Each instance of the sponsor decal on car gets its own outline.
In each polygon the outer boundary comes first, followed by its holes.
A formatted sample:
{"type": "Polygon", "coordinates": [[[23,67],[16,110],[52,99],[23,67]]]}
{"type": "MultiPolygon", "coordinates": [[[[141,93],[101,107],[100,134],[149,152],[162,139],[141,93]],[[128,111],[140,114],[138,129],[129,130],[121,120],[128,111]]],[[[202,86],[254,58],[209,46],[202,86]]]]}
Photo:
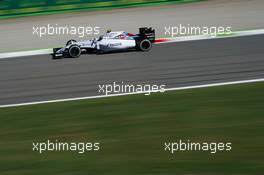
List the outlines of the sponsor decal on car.
{"type": "Polygon", "coordinates": [[[120,46],[123,44],[121,43],[111,43],[113,44],[108,44],[107,47],[111,47],[120,46]]]}

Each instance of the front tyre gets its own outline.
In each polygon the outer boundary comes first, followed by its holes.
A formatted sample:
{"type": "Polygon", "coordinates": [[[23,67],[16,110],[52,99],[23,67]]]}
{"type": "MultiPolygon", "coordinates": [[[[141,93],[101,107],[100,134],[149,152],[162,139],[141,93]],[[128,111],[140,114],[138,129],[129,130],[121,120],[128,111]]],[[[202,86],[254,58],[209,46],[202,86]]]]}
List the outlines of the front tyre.
{"type": "Polygon", "coordinates": [[[140,51],[147,52],[147,51],[151,50],[152,47],[152,43],[147,39],[146,39],[139,41],[139,42],[137,46],[140,51]]]}
{"type": "Polygon", "coordinates": [[[77,45],[71,45],[69,48],[69,56],[73,58],[77,58],[80,57],[81,53],[81,48],[77,45]]]}

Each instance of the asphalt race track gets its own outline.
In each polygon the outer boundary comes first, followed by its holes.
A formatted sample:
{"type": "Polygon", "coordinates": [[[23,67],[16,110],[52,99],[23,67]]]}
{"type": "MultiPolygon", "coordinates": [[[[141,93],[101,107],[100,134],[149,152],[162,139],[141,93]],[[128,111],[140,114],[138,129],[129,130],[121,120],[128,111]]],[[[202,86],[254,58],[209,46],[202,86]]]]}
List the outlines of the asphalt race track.
{"type": "Polygon", "coordinates": [[[264,35],[258,35],[245,37],[183,42],[155,45],[151,51],[146,53],[140,52],[129,52],[98,55],[84,55],[77,59],[68,58],[66,59],[54,60],[48,55],[14,58],[0,60],[0,105],[58,99],[66,98],[99,95],[103,95],[98,93],[98,85],[115,82],[119,83],[124,82],[142,84],[150,83],[157,84],[166,84],[166,88],[193,85],[239,80],[243,80],[259,78],[264,78],[264,51],[263,47],[264,39],[264,35]]]}

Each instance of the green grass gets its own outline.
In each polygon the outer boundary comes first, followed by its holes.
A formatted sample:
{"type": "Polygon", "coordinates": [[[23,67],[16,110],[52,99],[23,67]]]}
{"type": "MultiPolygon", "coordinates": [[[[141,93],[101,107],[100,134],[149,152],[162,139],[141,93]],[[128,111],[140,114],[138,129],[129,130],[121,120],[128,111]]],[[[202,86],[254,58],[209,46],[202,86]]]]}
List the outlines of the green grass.
{"type": "Polygon", "coordinates": [[[60,5],[48,7],[49,6],[42,6],[34,8],[28,8],[14,9],[4,10],[0,11],[0,20],[3,19],[34,16],[47,15],[58,14],[72,12],[93,11],[97,11],[108,10],[124,8],[144,7],[153,6],[167,5],[174,4],[180,4],[198,2],[203,0],[200,0],[164,0],[148,1],[136,0],[138,1],[132,0],[134,1],[124,1],[113,3],[109,2],[101,3],[86,3],[78,4],[60,5]]]}
{"type": "Polygon", "coordinates": [[[20,174],[33,175],[85,175],[89,174],[122,175],[174,175],[178,174],[191,175],[226,175],[233,174],[237,175],[262,174],[264,170],[264,90],[264,83],[256,83],[252,84],[236,85],[169,92],[162,94],[153,94],[149,96],[137,95],[99,99],[47,104],[0,109],[0,175],[16,175],[20,174]],[[32,142],[48,140],[73,141],[101,142],[101,148],[100,152],[90,152],[83,154],[72,152],[48,152],[41,154],[32,151],[32,142]],[[177,152],[173,155],[165,152],[163,145],[165,141],[175,142],[180,139],[185,140],[189,139],[195,142],[232,142],[232,151],[213,154],[206,152],[177,152]]]}

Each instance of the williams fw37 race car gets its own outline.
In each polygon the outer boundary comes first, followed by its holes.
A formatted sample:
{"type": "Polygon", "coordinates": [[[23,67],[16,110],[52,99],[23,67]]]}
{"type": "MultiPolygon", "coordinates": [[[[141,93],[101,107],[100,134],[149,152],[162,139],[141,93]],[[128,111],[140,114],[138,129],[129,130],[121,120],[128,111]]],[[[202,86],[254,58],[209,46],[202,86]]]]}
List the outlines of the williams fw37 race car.
{"type": "Polygon", "coordinates": [[[94,39],[83,41],[78,42],[75,40],[70,40],[67,42],[65,47],[61,48],[54,48],[52,55],[53,59],[62,58],[78,58],[82,54],[94,53],[98,54],[102,54],[108,52],[112,52],[126,50],[136,50],[145,52],[151,50],[152,44],[155,40],[155,30],[151,28],[143,27],[145,28],[139,28],[139,34],[132,34],[127,32],[121,31],[113,32],[108,30],[106,34],[94,39]]]}

